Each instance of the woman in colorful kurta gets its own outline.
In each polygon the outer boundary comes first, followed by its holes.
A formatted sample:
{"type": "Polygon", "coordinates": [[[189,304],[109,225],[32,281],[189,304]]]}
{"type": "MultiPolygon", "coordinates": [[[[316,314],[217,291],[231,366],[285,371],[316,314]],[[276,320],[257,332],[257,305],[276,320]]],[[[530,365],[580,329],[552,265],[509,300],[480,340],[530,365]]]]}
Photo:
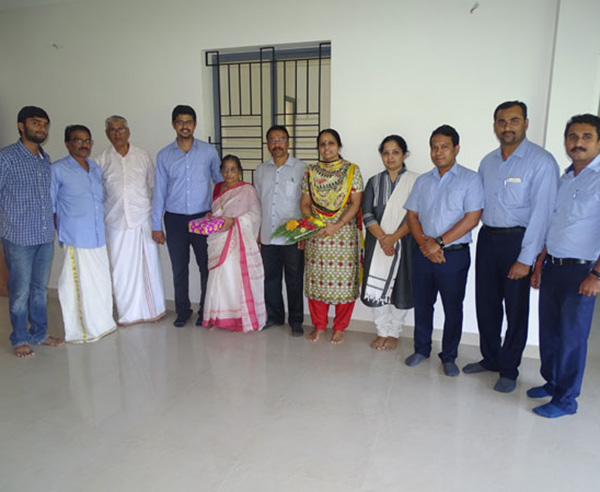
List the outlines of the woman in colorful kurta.
{"type": "Polygon", "coordinates": [[[317,139],[320,161],[316,164],[307,166],[303,182],[301,209],[303,214],[319,218],[327,224],[317,235],[307,240],[305,252],[305,291],[309,306],[312,322],[315,328],[307,337],[311,341],[317,341],[327,326],[329,306],[335,304],[335,315],[331,343],[341,343],[344,339],[344,330],[349,324],[355,302],[359,293],[359,288],[361,235],[357,215],[360,208],[363,188],[363,182],[359,167],[343,159],[339,153],[342,147],[341,139],[337,131],[331,129],[321,130],[317,139]]]}
{"type": "Polygon", "coordinates": [[[361,299],[363,303],[371,308],[378,335],[371,344],[372,348],[379,350],[394,350],[397,346],[399,335],[403,327],[408,310],[413,307],[412,275],[412,251],[415,243],[409,232],[405,218],[407,213],[403,207],[418,175],[407,170],[404,161],[408,154],[407,144],[401,136],[389,135],[382,142],[378,150],[386,170],[370,178],[365,188],[362,205],[363,221],[367,230],[365,244],[364,272],[361,299]]]}
{"type": "Polygon", "coordinates": [[[242,181],[242,166],[237,156],[225,156],[220,167],[225,182],[216,184],[213,195],[212,215],[224,218],[225,223],[221,231],[208,236],[208,258],[209,274],[203,319],[203,325],[244,332],[261,330],[266,321],[266,309],[264,299],[264,273],[262,261],[257,242],[261,218],[261,208],[255,189],[251,184],[242,181]]]}

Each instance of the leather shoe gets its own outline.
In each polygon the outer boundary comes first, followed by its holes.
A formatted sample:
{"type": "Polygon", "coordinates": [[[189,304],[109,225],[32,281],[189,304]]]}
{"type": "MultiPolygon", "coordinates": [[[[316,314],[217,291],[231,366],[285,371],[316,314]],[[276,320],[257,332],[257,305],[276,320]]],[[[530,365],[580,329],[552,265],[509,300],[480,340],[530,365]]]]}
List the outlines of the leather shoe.
{"type": "Polygon", "coordinates": [[[191,316],[191,312],[190,312],[182,314],[178,314],[176,319],[173,323],[174,327],[180,328],[184,326],[190,318],[191,316]]]}
{"type": "Polygon", "coordinates": [[[291,326],[291,333],[292,337],[301,337],[304,335],[304,331],[303,327],[301,323],[293,323],[291,326]]]}
{"type": "Polygon", "coordinates": [[[203,320],[203,316],[201,315],[199,315],[195,323],[195,326],[202,326],[203,320]]]}
{"type": "Polygon", "coordinates": [[[283,324],[271,319],[267,319],[266,323],[265,324],[262,329],[264,330],[274,326],[279,326],[283,324]]]}

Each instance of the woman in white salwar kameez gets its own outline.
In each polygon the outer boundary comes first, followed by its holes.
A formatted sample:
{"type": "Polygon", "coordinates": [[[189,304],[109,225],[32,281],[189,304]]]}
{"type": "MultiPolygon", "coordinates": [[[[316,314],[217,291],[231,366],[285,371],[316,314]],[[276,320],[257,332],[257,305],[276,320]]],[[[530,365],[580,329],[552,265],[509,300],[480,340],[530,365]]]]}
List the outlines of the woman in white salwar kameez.
{"type": "Polygon", "coordinates": [[[262,261],[257,242],[261,218],[260,204],[254,187],[250,184],[242,181],[242,169],[239,158],[229,155],[223,158],[221,169],[224,181],[214,186],[212,215],[222,217],[225,221],[221,231],[208,236],[208,258],[209,274],[202,326],[211,326],[236,331],[259,331],[266,323],[266,309],[264,299],[264,273],[262,261]]]}

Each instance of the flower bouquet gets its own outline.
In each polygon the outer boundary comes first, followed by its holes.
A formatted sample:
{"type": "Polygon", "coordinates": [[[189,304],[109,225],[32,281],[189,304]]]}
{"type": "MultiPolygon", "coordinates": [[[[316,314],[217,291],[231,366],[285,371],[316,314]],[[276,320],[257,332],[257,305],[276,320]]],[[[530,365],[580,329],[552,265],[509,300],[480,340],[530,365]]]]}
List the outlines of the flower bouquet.
{"type": "Polygon", "coordinates": [[[272,237],[278,237],[285,238],[289,244],[295,243],[301,240],[307,239],[313,236],[320,230],[326,227],[326,223],[319,219],[312,217],[305,217],[295,220],[290,220],[278,227],[272,235],[272,237]]]}

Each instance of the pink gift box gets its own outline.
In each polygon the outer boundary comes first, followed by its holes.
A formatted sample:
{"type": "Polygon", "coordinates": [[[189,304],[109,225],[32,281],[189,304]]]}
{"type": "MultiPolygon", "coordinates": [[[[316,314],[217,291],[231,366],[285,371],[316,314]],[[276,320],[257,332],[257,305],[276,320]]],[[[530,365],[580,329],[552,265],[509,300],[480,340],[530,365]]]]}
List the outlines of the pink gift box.
{"type": "Polygon", "coordinates": [[[224,219],[216,216],[212,216],[210,217],[204,217],[197,219],[189,221],[189,232],[199,234],[205,235],[209,235],[220,231],[224,225],[225,221],[224,219]]]}

